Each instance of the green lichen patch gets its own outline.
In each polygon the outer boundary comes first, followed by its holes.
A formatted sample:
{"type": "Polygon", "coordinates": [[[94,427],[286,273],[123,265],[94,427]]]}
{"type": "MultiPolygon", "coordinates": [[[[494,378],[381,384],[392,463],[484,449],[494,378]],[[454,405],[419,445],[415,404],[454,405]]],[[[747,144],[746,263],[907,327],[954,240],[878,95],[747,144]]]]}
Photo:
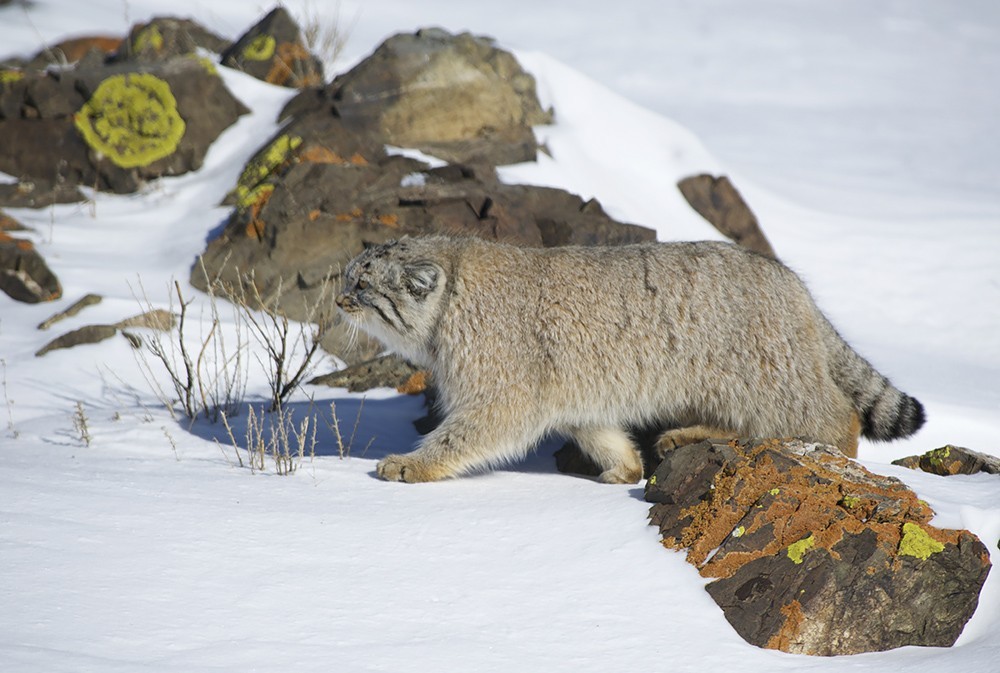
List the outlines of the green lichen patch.
{"type": "Polygon", "coordinates": [[[9,84],[22,80],[25,76],[23,71],[14,69],[0,69],[0,85],[9,84]]]}
{"type": "Polygon", "coordinates": [[[164,39],[159,29],[156,25],[150,25],[140,31],[135,37],[132,43],[133,52],[140,53],[148,51],[158,52],[162,50],[164,43],[164,39]]]}
{"type": "Polygon", "coordinates": [[[256,201],[252,195],[262,181],[270,175],[289,158],[290,154],[301,145],[303,141],[302,137],[283,134],[275,139],[265,150],[261,152],[248,163],[238,181],[236,189],[236,203],[239,208],[244,209],[256,201]]]}
{"type": "Polygon", "coordinates": [[[946,445],[946,446],[936,449],[930,451],[925,454],[929,462],[936,467],[943,467],[944,461],[948,459],[951,453],[952,445],[946,445]]]}
{"type": "Polygon", "coordinates": [[[176,101],[166,81],[147,73],[131,73],[112,76],[102,82],[88,101],[74,116],[74,123],[84,139],[93,150],[106,157],[119,167],[130,168],[145,166],[170,155],[175,151],[185,131],[185,123],[178,113],[176,101]]]}
{"type": "Polygon", "coordinates": [[[250,61],[265,61],[271,59],[274,55],[276,47],[276,42],[274,36],[263,34],[256,37],[245,46],[241,53],[243,58],[250,61]]]}
{"type": "Polygon", "coordinates": [[[209,58],[204,56],[194,56],[195,59],[209,75],[218,76],[218,71],[215,62],[209,58]]]}
{"type": "Polygon", "coordinates": [[[944,551],[944,544],[934,539],[921,527],[916,524],[908,522],[903,524],[903,534],[899,544],[898,552],[899,556],[912,556],[924,560],[928,559],[932,554],[944,551]]]}
{"type": "Polygon", "coordinates": [[[842,498],[841,503],[845,508],[850,509],[854,509],[861,503],[861,499],[855,496],[850,495],[846,495],[842,498]]]}
{"type": "Polygon", "coordinates": [[[251,209],[270,198],[276,186],[269,184],[261,184],[247,191],[239,196],[236,204],[238,209],[243,210],[247,210],[251,209]]]}
{"type": "Polygon", "coordinates": [[[794,564],[801,564],[805,553],[810,549],[815,546],[815,541],[814,537],[811,533],[810,535],[788,546],[787,551],[787,556],[794,564]]]}

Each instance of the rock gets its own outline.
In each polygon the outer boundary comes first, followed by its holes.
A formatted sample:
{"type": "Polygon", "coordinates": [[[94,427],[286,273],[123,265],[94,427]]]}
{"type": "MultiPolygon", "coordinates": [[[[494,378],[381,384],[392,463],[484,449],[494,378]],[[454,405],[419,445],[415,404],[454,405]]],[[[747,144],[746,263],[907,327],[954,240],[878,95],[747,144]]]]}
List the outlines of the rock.
{"type": "Polygon", "coordinates": [[[933,511],[899,480],[872,474],[831,447],[792,440],[708,441],[670,451],[647,483],[645,496],[653,504],[649,518],[661,531],[664,547],[687,550],[687,557],[703,576],[719,578],[706,588],[738,633],[753,645],[795,653],[831,655],[878,651],[909,645],[946,646],[953,644],[977,606],[979,593],[990,567],[989,554],[981,542],[968,531],[938,529],[929,524],[933,511]]]}
{"type": "Polygon", "coordinates": [[[42,49],[23,66],[30,70],[43,70],[50,65],[62,66],[78,62],[93,53],[98,54],[102,59],[111,55],[117,51],[122,43],[122,37],[113,35],[91,35],[64,40],[42,49]]]}
{"type": "Polygon", "coordinates": [[[190,55],[151,63],[129,62],[87,64],[83,62],[72,68],[42,72],[25,72],[19,79],[0,87],[0,170],[21,177],[19,185],[0,188],[0,203],[34,206],[66,201],[78,195],[77,185],[125,194],[136,190],[147,180],[199,169],[211,143],[247,109],[228,91],[211,64],[190,55]]]}
{"type": "Polygon", "coordinates": [[[161,309],[154,309],[138,315],[127,318],[115,323],[114,327],[118,329],[142,328],[160,331],[169,331],[175,327],[176,323],[176,318],[174,314],[167,310],[161,309]]]}
{"type": "Polygon", "coordinates": [[[893,461],[894,465],[899,465],[912,469],[918,469],[934,474],[945,476],[960,474],[973,474],[981,472],[992,474],[1000,474],[1000,458],[953,445],[948,445],[927,452],[919,456],[911,456],[893,461]]]}
{"type": "Polygon", "coordinates": [[[297,88],[321,86],[323,82],[323,64],[306,49],[299,26],[284,8],[279,6],[268,14],[221,54],[223,65],[246,72],[252,76],[273,84],[297,88]]]}
{"type": "Polygon", "coordinates": [[[0,289],[13,299],[27,303],[38,303],[56,300],[62,296],[62,289],[58,279],[48,266],[30,241],[10,236],[6,231],[14,229],[11,224],[11,229],[0,229],[0,289]]]}
{"type": "MultiPolygon", "coordinates": [[[[362,392],[380,387],[407,388],[407,393],[413,387],[414,379],[421,372],[413,365],[393,355],[389,355],[372,359],[335,372],[315,377],[307,383],[314,385],[322,385],[347,389],[351,392],[362,392]]],[[[412,392],[422,392],[422,390],[412,392]]]]}
{"type": "Polygon", "coordinates": [[[36,357],[42,356],[53,350],[70,348],[81,345],[98,343],[114,337],[118,330],[114,325],[89,325],[64,334],[52,340],[37,352],[36,357]]]}
{"type": "Polygon", "coordinates": [[[761,230],[757,219],[739,193],[726,176],[715,177],[705,174],[684,178],[678,184],[681,193],[693,208],[721,232],[738,244],[771,258],[776,257],[773,249],[761,230]]]}
{"type": "Polygon", "coordinates": [[[483,163],[498,165],[535,160],[537,147],[531,126],[551,123],[553,113],[543,111],[537,99],[534,78],[524,71],[510,53],[497,48],[491,39],[467,34],[453,35],[440,29],[424,29],[412,34],[398,34],[383,42],[370,57],[333,81],[321,92],[304,92],[290,102],[281,117],[298,117],[305,111],[324,107],[342,119],[347,127],[383,137],[388,144],[416,148],[454,163],[483,163]]]}
{"type": "Polygon", "coordinates": [[[90,293],[86,295],[74,303],[64,310],[53,315],[38,325],[37,329],[42,330],[46,330],[53,325],[65,319],[76,315],[86,308],[100,303],[103,298],[99,295],[90,293]]]}
{"type": "Polygon", "coordinates": [[[199,48],[219,54],[230,46],[230,41],[218,36],[192,20],[160,15],[144,23],[137,23],[132,27],[126,40],[122,41],[114,56],[116,61],[131,61],[156,62],[181,55],[197,55],[199,48]]]}
{"type": "Polygon", "coordinates": [[[18,182],[13,184],[0,184],[0,204],[10,207],[42,208],[54,204],[77,203],[85,200],[85,196],[76,186],[59,179],[55,182],[37,179],[22,179],[18,182]]]}

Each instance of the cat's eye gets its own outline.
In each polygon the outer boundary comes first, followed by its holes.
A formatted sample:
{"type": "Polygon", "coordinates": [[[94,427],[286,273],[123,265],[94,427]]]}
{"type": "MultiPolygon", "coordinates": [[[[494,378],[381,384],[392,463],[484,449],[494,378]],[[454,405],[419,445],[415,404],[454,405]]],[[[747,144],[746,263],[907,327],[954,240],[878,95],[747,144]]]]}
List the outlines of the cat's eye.
{"type": "Polygon", "coordinates": [[[364,290],[368,288],[369,284],[366,280],[362,279],[360,279],[357,283],[357,288],[361,290],[364,290]]]}

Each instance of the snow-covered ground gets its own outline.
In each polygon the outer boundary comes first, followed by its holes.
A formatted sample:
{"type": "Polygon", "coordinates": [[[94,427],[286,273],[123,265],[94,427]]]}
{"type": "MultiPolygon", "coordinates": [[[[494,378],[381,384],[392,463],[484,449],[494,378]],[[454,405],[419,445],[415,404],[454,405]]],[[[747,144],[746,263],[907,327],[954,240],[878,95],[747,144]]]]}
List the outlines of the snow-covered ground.
{"type": "MultiPolygon", "coordinates": [[[[137,196],[95,195],[91,203],[9,213],[34,229],[32,237],[64,285],[64,300],[43,307],[0,301],[0,671],[358,670],[603,671],[637,668],[840,671],[932,670],[994,671],[1000,658],[1000,577],[989,577],[977,612],[953,649],[910,648],[837,660],[793,656],[750,647],[733,632],[682,555],[660,548],[639,488],[607,486],[555,473],[549,446],[514,468],[445,483],[411,486],[375,480],[375,459],[413,444],[420,401],[387,393],[367,396],[350,458],[338,457],[329,428],[320,427],[320,453],[288,478],[233,467],[234,453],[218,425],[175,422],[149,389],[124,338],[35,358],[34,352],[61,331],[136,314],[139,284],[153,303],[167,307],[171,279],[185,283],[191,262],[227,212],[216,206],[255,147],[246,139],[266,137],[289,92],[223,70],[231,89],[255,111],[219,138],[198,174],[165,180],[137,196]],[[104,302],[43,333],[34,326],[89,291],[104,294],[104,302]],[[73,423],[79,407],[88,421],[89,446],[73,423]]],[[[728,173],[750,203],[780,256],[801,274],[842,334],[901,387],[926,403],[930,422],[915,438],[889,445],[862,444],[861,460],[874,471],[901,477],[936,509],[938,526],[969,528],[996,554],[1000,528],[1000,478],[986,475],[941,478],[889,466],[890,460],[952,442],[1000,455],[1000,104],[1000,5],[994,2],[792,2],[588,0],[549,4],[512,0],[494,6],[442,0],[342,0],[335,11],[351,36],[334,72],[348,68],[390,34],[429,25],[493,35],[537,77],[543,102],[556,108],[557,124],[537,130],[553,156],[502,170],[505,179],[556,185],[599,200],[618,218],[657,228],[662,240],[718,237],[682,200],[673,184],[692,172],[728,173]]],[[[129,24],[161,13],[189,16],[233,38],[270,8],[256,3],[140,0],[38,1],[0,8],[0,55],[28,55],[52,40],[92,32],[123,33],[129,24]]],[[[321,408],[334,401],[343,427],[353,427],[361,397],[327,389],[308,390],[321,408]]],[[[249,400],[263,400],[267,385],[251,361],[249,400]]],[[[310,409],[304,392],[291,405],[301,419],[310,409]]]]}

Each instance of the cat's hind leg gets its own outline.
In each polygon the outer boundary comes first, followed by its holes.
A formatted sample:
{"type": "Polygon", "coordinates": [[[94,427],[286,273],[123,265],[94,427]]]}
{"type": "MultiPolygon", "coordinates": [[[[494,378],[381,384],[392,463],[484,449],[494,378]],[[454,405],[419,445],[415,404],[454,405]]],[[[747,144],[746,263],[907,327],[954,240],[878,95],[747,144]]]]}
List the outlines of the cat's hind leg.
{"type": "Polygon", "coordinates": [[[643,466],[640,454],[633,442],[621,428],[602,426],[590,426],[588,427],[574,428],[571,433],[581,451],[593,461],[601,471],[597,480],[606,483],[636,483],[643,478],[643,466]]]}

